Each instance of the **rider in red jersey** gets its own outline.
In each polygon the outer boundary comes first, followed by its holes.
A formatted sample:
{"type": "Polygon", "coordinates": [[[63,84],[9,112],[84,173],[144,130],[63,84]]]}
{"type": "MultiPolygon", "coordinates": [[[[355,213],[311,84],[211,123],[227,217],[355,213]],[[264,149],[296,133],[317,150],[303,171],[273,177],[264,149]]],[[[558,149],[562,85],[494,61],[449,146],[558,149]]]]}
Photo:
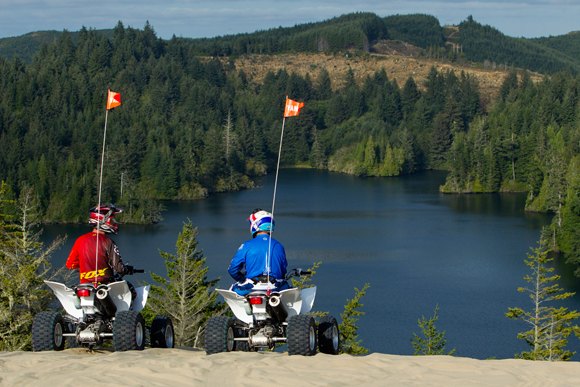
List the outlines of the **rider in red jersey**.
{"type": "Polygon", "coordinates": [[[133,266],[123,264],[122,259],[117,246],[113,240],[108,237],[109,233],[117,234],[118,230],[118,224],[114,218],[114,216],[123,210],[111,205],[108,206],[98,206],[91,209],[90,212],[89,223],[95,225],[94,229],[90,232],[78,237],[73,246],[66,262],[66,267],[70,270],[79,269],[80,279],[80,283],[94,283],[96,284],[113,282],[116,273],[122,275],[133,273],[133,266]]]}

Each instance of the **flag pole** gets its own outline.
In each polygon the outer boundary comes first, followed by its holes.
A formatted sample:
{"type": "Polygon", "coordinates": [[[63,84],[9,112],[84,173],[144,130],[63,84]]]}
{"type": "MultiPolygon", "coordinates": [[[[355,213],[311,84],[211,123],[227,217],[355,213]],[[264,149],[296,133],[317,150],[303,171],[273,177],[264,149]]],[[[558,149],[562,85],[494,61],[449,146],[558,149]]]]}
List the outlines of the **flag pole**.
{"type": "MultiPolygon", "coordinates": [[[[107,123],[108,119],[108,113],[109,109],[106,109],[105,122],[104,126],[103,139],[100,168],[100,175],[99,179],[98,196],[97,210],[100,214],[101,198],[102,189],[103,171],[104,159],[106,139],[107,123]]],[[[94,282],[95,288],[97,285],[98,264],[99,248],[99,234],[100,229],[97,224],[96,240],[95,259],[95,273],[94,282]]],[[[97,220],[99,224],[101,220],[97,220]]],[[[107,96],[108,99],[109,90],[107,96]]]]}
{"type": "Polygon", "coordinates": [[[285,116],[283,119],[280,141],[278,156],[276,171],[273,195],[272,208],[272,217],[274,217],[275,205],[277,189],[277,185],[278,181],[279,171],[281,156],[283,137],[285,125],[285,116]]]}
{"type": "MultiPolygon", "coordinates": [[[[270,284],[269,278],[270,272],[271,241],[274,228],[274,217],[276,196],[280,164],[282,147],[286,116],[284,113],[280,139],[278,155],[275,177],[274,188],[273,192],[272,209],[271,211],[272,215],[272,223],[270,232],[270,236],[268,245],[268,249],[266,257],[266,270],[267,274],[268,284],[270,284]]],[[[288,96],[286,96],[286,104],[288,100],[288,96]]]]}
{"type": "Polygon", "coordinates": [[[106,133],[107,129],[108,111],[109,110],[106,110],[105,121],[103,137],[103,143],[101,156],[100,173],[99,183],[98,198],[98,206],[102,205],[101,204],[102,183],[103,177],[104,153],[105,154],[106,133]]]}

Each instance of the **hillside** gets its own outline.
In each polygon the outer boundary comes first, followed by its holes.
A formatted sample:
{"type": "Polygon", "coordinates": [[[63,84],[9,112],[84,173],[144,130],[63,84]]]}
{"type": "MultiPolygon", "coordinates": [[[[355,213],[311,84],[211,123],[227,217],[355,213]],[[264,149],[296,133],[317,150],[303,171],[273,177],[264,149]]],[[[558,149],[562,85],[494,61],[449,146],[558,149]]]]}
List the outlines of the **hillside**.
{"type": "MultiPolygon", "coordinates": [[[[439,21],[433,16],[421,14],[399,15],[380,17],[372,13],[353,13],[314,23],[307,23],[285,28],[275,28],[270,30],[211,38],[174,38],[187,45],[190,56],[236,57],[246,55],[263,55],[309,53],[322,53],[330,55],[346,52],[384,52],[384,41],[399,42],[399,55],[428,58],[467,65],[477,63],[493,69],[499,66],[526,69],[536,72],[548,74],[564,71],[575,73],[580,72],[580,33],[572,33],[561,36],[537,39],[512,38],[490,26],[478,24],[471,16],[457,26],[441,26],[439,21]]],[[[10,59],[18,56],[24,63],[29,63],[42,46],[58,40],[64,32],[50,31],[40,31],[21,36],[0,39],[0,57],[10,59]]],[[[84,28],[79,32],[68,32],[75,43],[79,34],[88,30],[84,28]]],[[[114,30],[98,30],[97,33],[110,38],[114,30]]]]}
{"type": "MultiPolygon", "coordinates": [[[[426,58],[406,56],[397,53],[360,55],[352,54],[325,54],[303,53],[301,54],[254,55],[242,56],[234,59],[235,68],[244,71],[250,80],[257,84],[261,84],[269,71],[276,72],[283,69],[304,76],[309,75],[312,79],[316,79],[321,69],[325,69],[329,72],[333,89],[339,88],[343,85],[349,70],[353,71],[356,79],[361,83],[367,77],[382,69],[386,70],[389,79],[396,80],[401,87],[409,77],[414,78],[420,89],[424,89],[424,82],[431,68],[435,67],[438,72],[454,71],[458,76],[462,71],[472,76],[478,81],[484,104],[490,103],[496,97],[508,71],[502,70],[488,70],[471,66],[447,63],[426,58]]],[[[531,79],[538,82],[541,78],[540,74],[534,74],[531,79]]]]}
{"type": "MultiPolygon", "coordinates": [[[[4,38],[0,39],[0,57],[11,59],[17,57],[26,63],[30,63],[34,57],[43,46],[49,45],[61,38],[65,31],[52,31],[41,31],[31,32],[20,36],[4,38]]],[[[65,32],[71,35],[72,42],[76,42],[80,33],[85,29],[78,32],[65,32]]],[[[97,33],[111,37],[112,30],[101,30],[97,33]]]]}
{"type": "MultiPolygon", "coordinates": [[[[492,62],[518,68],[524,68],[530,70],[549,74],[563,71],[577,74],[580,70],[580,56],[572,57],[565,45],[558,45],[540,44],[537,40],[529,39],[508,37],[493,27],[479,24],[470,16],[458,26],[458,34],[461,54],[467,59],[474,62],[492,62]]],[[[580,46],[580,34],[566,39],[569,45],[573,43],[580,46]]]]}
{"type": "Polygon", "coordinates": [[[580,31],[575,31],[564,35],[558,36],[553,36],[542,38],[534,39],[534,41],[540,44],[551,48],[559,51],[567,55],[572,59],[577,61],[580,60],[580,31]]]}

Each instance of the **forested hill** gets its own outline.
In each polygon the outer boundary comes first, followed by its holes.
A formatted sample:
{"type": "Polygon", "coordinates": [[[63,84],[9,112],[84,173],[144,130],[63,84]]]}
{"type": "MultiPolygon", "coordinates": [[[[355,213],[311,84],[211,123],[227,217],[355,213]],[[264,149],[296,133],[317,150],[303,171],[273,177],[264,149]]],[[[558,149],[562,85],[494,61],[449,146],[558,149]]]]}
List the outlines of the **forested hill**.
{"type": "Polygon", "coordinates": [[[550,39],[544,40],[532,40],[521,38],[511,38],[504,35],[497,30],[489,26],[483,26],[470,18],[458,25],[460,49],[467,59],[476,62],[492,61],[514,67],[527,69],[543,73],[551,73],[563,71],[578,73],[580,69],[580,56],[577,52],[580,45],[580,34],[570,35],[564,40],[569,43],[569,47],[561,44],[549,44],[556,41],[550,39]],[[570,47],[576,47],[575,51],[570,47]]]}
{"type": "Polygon", "coordinates": [[[574,31],[576,32],[571,32],[565,35],[557,36],[553,36],[535,39],[533,41],[545,46],[556,50],[577,61],[580,57],[580,31],[574,31]]]}
{"type": "MultiPolygon", "coordinates": [[[[193,52],[198,55],[221,56],[235,56],[251,54],[270,54],[307,52],[322,53],[334,53],[346,50],[356,50],[368,52],[380,52],[384,41],[397,41],[409,44],[419,49],[412,52],[423,56],[460,62],[476,62],[487,67],[521,68],[542,73],[554,73],[559,71],[580,72],[580,32],[556,37],[531,39],[508,37],[492,27],[479,24],[471,16],[457,26],[441,26],[437,18],[421,14],[380,17],[372,13],[354,13],[315,23],[300,24],[293,27],[272,29],[250,33],[210,38],[195,39],[181,38],[191,43],[193,52]]],[[[63,32],[49,31],[40,31],[17,37],[0,39],[0,56],[9,59],[17,56],[28,64],[43,45],[55,41],[63,32]]],[[[110,37],[113,30],[99,30],[100,34],[110,37]]],[[[78,37],[78,32],[69,32],[74,42],[78,37]]]]}
{"type": "MultiPolygon", "coordinates": [[[[306,103],[299,116],[287,120],[281,164],[288,166],[305,166],[365,176],[395,176],[430,169],[448,169],[448,179],[442,190],[449,192],[525,191],[528,195],[527,210],[555,213],[551,234],[552,248],[563,253],[572,262],[580,263],[580,76],[572,68],[542,77],[507,65],[508,70],[475,69],[498,82],[492,97],[484,98],[482,85],[472,65],[461,67],[457,64],[468,50],[462,44],[437,46],[438,38],[446,42],[457,37],[457,29],[442,29],[433,17],[419,15],[407,17],[418,21],[411,26],[401,17],[379,18],[371,14],[355,14],[325,22],[272,31],[271,45],[281,43],[273,37],[295,37],[295,41],[309,42],[316,36],[325,52],[305,54],[278,50],[287,54],[241,54],[258,44],[247,37],[267,38],[268,32],[203,40],[178,38],[159,40],[150,24],[139,30],[118,25],[108,33],[87,29],[74,33],[59,33],[55,40],[39,49],[29,63],[18,59],[0,60],[0,205],[29,187],[38,199],[44,221],[84,221],[86,210],[96,203],[107,88],[121,93],[123,104],[109,113],[102,200],[125,206],[124,221],[157,222],[161,200],[202,198],[210,193],[251,188],[256,177],[273,170],[278,150],[285,95],[306,103]],[[385,54],[394,47],[423,57],[385,54]],[[395,38],[415,43],[401,46],[382,44],[395,38]],[[280,66],[267,68],[267,58],[283,58],[280,66]],[[223,49],[228,39],[234,52],[208,51],[211,47],[223,49]],[[428,31],[441,30],[444,37],[424,33],[428,31]],[[382,54],[371,55],[372,48],[382,47],[382,54]],[[358,40],[342,40],[356,35],[358,40]]],[[[479,30],[477,23],[467,19],[465,29],[479,30]]],[[[5,220],[5,208],[0,206],[0,222],[5,220]]]]}

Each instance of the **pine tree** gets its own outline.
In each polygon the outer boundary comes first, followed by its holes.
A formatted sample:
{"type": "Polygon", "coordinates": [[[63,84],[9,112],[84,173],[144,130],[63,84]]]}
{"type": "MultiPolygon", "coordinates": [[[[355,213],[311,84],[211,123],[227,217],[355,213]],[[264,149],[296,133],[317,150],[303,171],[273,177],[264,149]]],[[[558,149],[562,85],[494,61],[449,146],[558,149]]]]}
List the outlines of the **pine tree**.
{"type": "Polygon", "coordinates": [[[414,333],[412,340],[412,344],[415,355],[453,355],[456,349],[454,349],[446,353],[446,348],[447,341],[445,337],[445,331],[439,331],[435,325],[439,318],[438,312],[439,310],[439,305],[436,305],[434,311],[433,316],[429,318],[422,316],[418,321],[418,325],[421,330],[422,337],[414,333]]]}
{"type": "Polygon", "coordinates": [[[580,335],[580,328],[574,322],[580,315],[578,311],[555,305],[555,303],[573,296],[573,292],[564,292],[558,283],[560,276],[553,273],[555,269],[549,265],[553,260],[548,254],[548,249],[543,238],[537,248],[533,249],[524,262],[532,272],[524,276],[524,280],[528,283],[530,287],[519,287],[517,291],[528,295],[531,301],[531,308],[527,310],[519,307],[510,307],[506,314],[507,318],[522,320],[530,329],[518,334],[518,338],[523,339],[530,346],[530,350],[515,354],[517,358],[532,360],[546,360],[550,361],[569,360],[574,353],[566,349],[569,335],[574,332],[580,335]]]}
{"type": "Polygon", "coordinates": [[[362,289],[354,288],[355,294],[352,299],[348,300],[341,315],[341,322],[339,326],[341,345],[341,352],[354,355],[363,355],[368,353],[368,350],[360,344],[360,340],[358,340],[358,330],[357,321],[359,317],[366,313],[359,310],[363,305],[360,301],[370,286],[367,282],[362,289]]]}
{"type": "Polygon", "coordinates": [[[50,255],[62,244],[63,239],[59,238],[46,248],[40,240],[40,233],[37,229],[39,219],[37,201],[32,194],[32,189],[24,188],[18,201],[12,200],[6,186],[3,182],[0,188],[0,351],[30,350],[31,342],[30,332],[34,315],[46,308],[52,299],[48,290],[44,285],[43,279],[48,279],[51,272],[50,255]]]}
{"type": "Polygon", "coordinates": [[[332,94],[332,85],[331,81],[330,76],[325,67],[320,72],[317,79],[316,84],[316,90],[317,98],[322,100],[329,99],[332,94]]]}
{"type": "Polygon", "coordinates": [[[401,97],[402,109],[404,117],[409,117],[414,109],[416,102],[420,99],[421,95],[413,78],[409,77],[406,81],[401,92],[401,97]]]}
{"type": "Polygon", "coordinates": [[[505,101],[512,91],[518,88],[518,80],[517,73],[513,70],[509,72],[509,73],[504,80],[501,86],[500,90],[499,95],[502,101],[505,101]]]}
{"type": "Polygon", "coordinates": [[[160,285],[152,285],[148,306],[154,315],[162,315],[170,317],[174,325],[176,346],[194,345],[199,329],[204,326],[207,319],[214,313],[221,311],[221,307],[216,302],[217,294],[212,288],[218,280],[207,280],[206,276],[208,271],[205,258],[202,251],[198,249],[197,234],[197,229],[193,227],[191,221],[186,221],[176,241],[176,255],[165,252],[160,253],[165,261],[167,272],[167,278],[154,273],[150,276],[160,285]]]}

